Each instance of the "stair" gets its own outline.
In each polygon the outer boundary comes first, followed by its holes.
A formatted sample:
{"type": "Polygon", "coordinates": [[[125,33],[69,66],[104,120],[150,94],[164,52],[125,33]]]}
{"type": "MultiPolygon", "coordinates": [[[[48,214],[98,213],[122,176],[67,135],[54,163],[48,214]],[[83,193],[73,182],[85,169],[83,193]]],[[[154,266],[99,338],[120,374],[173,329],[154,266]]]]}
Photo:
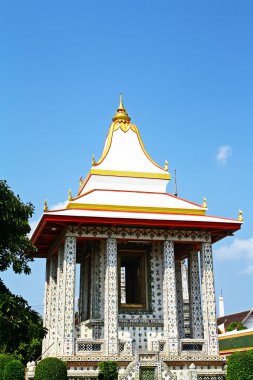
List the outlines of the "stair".
{"type": "Polygon", "coordinates": [[[177,380],[176,376],[172,374],[172,373],[166,364],[158,359],[158,355],[154,354],[152,357],[153,354],[141,352],[143,353],[138,353],[137,358],[130,363],[126,369],[125,373],[119,376],[119,380],[145,380],[141,378],[141,370],[140,372],[141,367],[145,368],[156,368],[154,380],[177,380]]]}

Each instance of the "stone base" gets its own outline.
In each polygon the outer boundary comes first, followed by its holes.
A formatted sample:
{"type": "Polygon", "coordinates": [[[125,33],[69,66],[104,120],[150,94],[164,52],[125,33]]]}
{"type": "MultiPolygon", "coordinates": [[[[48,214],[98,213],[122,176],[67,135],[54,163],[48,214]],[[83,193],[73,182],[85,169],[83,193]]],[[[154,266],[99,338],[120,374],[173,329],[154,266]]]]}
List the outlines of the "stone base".
{"type": "MultiPolygon", "coordinates": [[[[225,368],[225,358],[220,356],[199,356],[195,355],[181,356],[168,356],[162,355],[156,352],[138,352],[135,357],[112,357],[99,355],[86,357],[77,356],[69,357],[59,357],[68,364],[68,380],[93,380],[97,379],[98,373],[98,362],[111,360],[118,362],[119,373],[118,380],[144,380],[148,379],[153,380],[225,380],[226,371],[225,368]]],[[[32,362],[27,364],[27,379],[31,380],[34,378],[35,364],[32,362]]]]}

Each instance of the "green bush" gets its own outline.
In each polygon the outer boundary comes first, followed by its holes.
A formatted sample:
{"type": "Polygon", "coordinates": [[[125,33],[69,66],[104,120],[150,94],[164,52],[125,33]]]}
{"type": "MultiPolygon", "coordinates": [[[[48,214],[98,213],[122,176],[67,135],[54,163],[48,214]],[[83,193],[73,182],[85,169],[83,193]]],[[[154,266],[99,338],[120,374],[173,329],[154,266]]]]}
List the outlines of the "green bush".
{"type": "Polygon", "coordinates": [[[15,358],[11,355],[7,354],[0,354],[0,380],[3,380],[4,378],[4,371],[7,364],[15,358]]]}
{"type": "Polygon", "coordinates": [[[36,367],[34,380],[67,380],[67,368],[65,363],[59,359],[57,358],[52,357],[48,357],[40,361],[36,367]]]}
{"type": "Polygon", "coordinates": [[[228,359],[227,380],[249,380],[251,375],[253,374],[253,351],[251,350],[252,351],[239,352],[232,354],[228,359]]]}
{"type": "Polygon", "coordinates": [[[6,365],[4,373],[4,380],[24,380],[25,378],[25,368],[23,364],[18,360],[12,360],[6,365]]]}
{"type": "Polygon", "coordinates": [[[118,372],[117,363],[112,361],[105,361],[99,363],[99,373],[103,374],[105,379],[106,380],[116,380],[118,377],[118,372]]]}

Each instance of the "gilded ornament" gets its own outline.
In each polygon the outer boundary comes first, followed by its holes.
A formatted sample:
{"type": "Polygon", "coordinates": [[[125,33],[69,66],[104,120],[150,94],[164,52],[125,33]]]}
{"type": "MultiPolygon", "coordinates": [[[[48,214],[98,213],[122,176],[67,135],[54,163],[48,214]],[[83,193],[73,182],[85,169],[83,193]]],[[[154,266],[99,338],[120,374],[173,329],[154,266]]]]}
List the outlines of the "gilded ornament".
{"type": "Polygon", "coordinates": [[[203,196],[203,201],[202,206],[203,208],[207,208],[207,199],[204,197],[203,196]]]}
{"type": "Polygon", "coordinates": [[[68,192],[68,200],[71,201],[73,200],[71,189],[69,189],[68,192]]]}
{"type": "Polygon", "coordinates": [[[46,212],[48,211],[48,207],[47,200],[44,201],[44,206],[43,211],[46,212]]]}
{"type": "Polygon", "coordinates": [[[79,180],[79,185],[81,186],[83,184],[83,180],[82,175],[79,180]]]}
{"type": "Polygon", "coordinates": [[[243,217],[243,211],[239,209],[238,221],[241,222],[245,221],[244,220],[243,217]]]}
{"type": "Polygon", "coordinates": [[[123,100],[122,93],[120,95],[120,101],[119,106],[115,114],[115,115],[112,120],[114,121],[118,121],[118,120],[122,121],[127,122],[129,123],[131,119],[128,115],[128,114],[123,104],[123,100]]]}
{"type": "Polygon", "coordinates": [[[93,153],[92,158],[92,166],[95,166],[96,164],[95,158],[93,153]]]}
{"type": "Polygon", "coordinates": [[[164,169],[166,171],[168,171],[168,162],[169,161],[165,160],[164,169]]]}

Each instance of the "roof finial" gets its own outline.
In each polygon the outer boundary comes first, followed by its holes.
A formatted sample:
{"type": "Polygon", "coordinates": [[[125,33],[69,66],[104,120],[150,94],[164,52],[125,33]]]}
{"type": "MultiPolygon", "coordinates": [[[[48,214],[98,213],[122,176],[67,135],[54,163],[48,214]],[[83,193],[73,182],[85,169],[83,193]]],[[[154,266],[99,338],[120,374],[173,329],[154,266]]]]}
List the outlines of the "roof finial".
{"type": "Polygon", "coordinates": [[[68,200],[71,201],[73,200],[71,188],[70,190],[69,188],[68,193],[68,200]]]}
{"type": "Polygon", "coordinates": [[[243,217],[243,211],[239,209],[238,221],[241,222],[245,221],[244,220],[243,217]]]}
{"type": "Polygon", "coordinates": [[[123,95],[124,94],[120,93],[120,101],[119,106],[115,114],[115,115],[112,120],[114,121],[118,120],[129,123],[131,119],[130,118],[123,104],[123,95]]]}
{"type": "Polygon", "coordinates": [[[203,201],[202,206],[203,208],[207,208],[207,201],[206,197],[203,197],[203,201]]]}
{"type": "Polygon", "coordinates": [[[48,212],[48,207],[47,200],[45,200],[44,203],[43,211],[46,212],[48,212]]]}
{"type": "Polygon", "coordinates": [[[122,109],[125,110],[123,103],[123,93],[120,93],[120,101],[118,109],[122,109]]]}
{"type": "Polygon", "coordinates": [[[174,196],[178,197],[176,196],[178,196],[177,187],[176,171],[177,170],[174,170],[174,196]]]}

